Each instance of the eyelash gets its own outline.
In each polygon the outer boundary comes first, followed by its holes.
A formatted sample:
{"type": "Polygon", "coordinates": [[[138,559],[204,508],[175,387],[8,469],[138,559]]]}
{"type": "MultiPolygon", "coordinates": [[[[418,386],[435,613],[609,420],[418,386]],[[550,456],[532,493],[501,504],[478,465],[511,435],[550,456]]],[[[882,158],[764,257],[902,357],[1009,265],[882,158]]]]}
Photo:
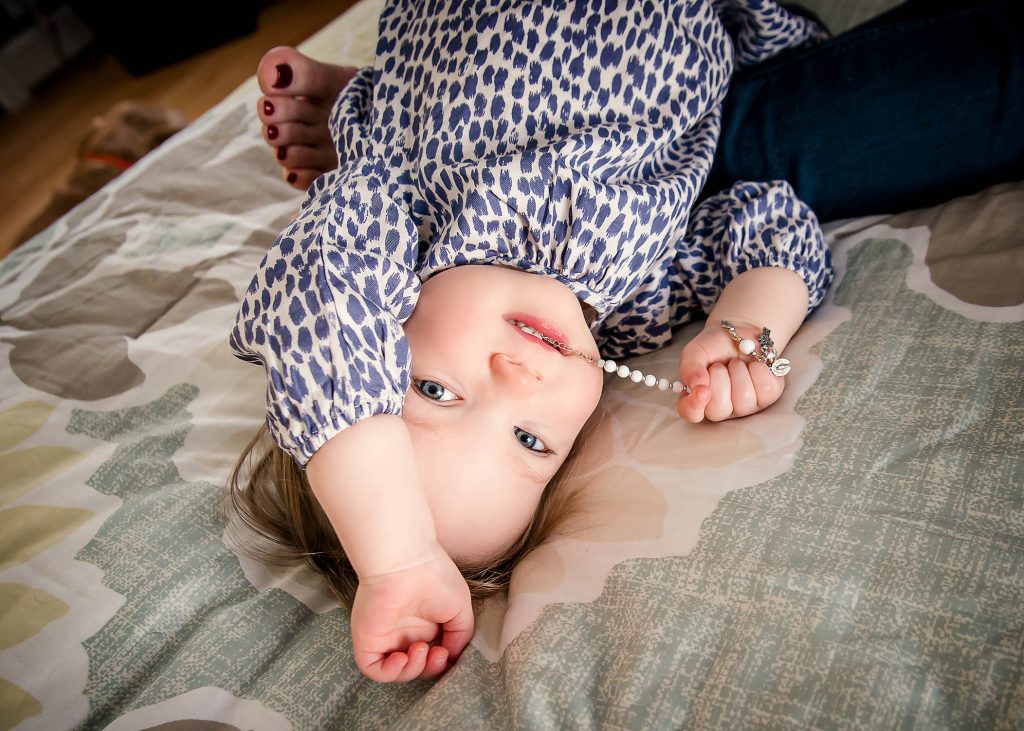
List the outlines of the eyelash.
{"type": "Polygon", "coordinates": [[[441,384],[437,382],[426,379],[414,379],[413,383],[417,390],[428,399],[440,403],[445,403],[460,400],[462,399],[454,394],[441,384]],[[423,388],[423,384],[431,384],[454,396],[454,398],[443,399],[430,396],[423,388]]]}
{"type": "Polygon", "coordinates": [[[544,444],[544,442],[538,437],[518,427],[513,427],[513,433],[517,440],[524,448],[533,453],[543,455],[551,455],[555,454],[554,451],[549,448],[539,449],[534,449],[529,446],[527,446],[522,437],[525,436],[533,439],[537,442],[544,444]]]}
{"type": "MultiPolygon", "coordinates": [[[[446,387],[438,382],[427,379],[413,379],[413,385],[423,396],[429,400],[439,403],[449,403],[455,401],[461,400],[461,398],[454,394],[446,387]],[[434,398],[428,394],[424,388],[424,384],[429,384],[439,388],[446,393],[451,394],[453,398],[442,399],[440,398],[434,398]]],[[[516,439],[526,450],[538,455],[553,455],[556,453],[549,448],[539,449],[530,448],[526,443],[522,437],[532,438],[534,442],[544,444],[543,440],[539,437],[518,427],[513,427],[513,433],[516,439]]]]}

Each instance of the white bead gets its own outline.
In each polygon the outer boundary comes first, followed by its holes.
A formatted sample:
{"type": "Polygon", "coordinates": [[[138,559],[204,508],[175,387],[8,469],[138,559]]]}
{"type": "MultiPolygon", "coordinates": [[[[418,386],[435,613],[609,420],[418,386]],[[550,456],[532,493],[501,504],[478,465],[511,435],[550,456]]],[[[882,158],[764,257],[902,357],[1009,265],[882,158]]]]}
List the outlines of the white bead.
{"type": "Polygon", "coordinates": [[[668,390],[670,387],[670,383],[667,378],[660,378],[657,385],[659,390],[664,391],[668,390]]]}
{"type": "Polygon", "coordinates": [[[631,382],[637,383],[642,382],[644,375],[640,370],[634,369],[630,375],[631,382]]]}
{"type": "Polygon", "coordinates": [[[597,363],[598,367],[603,369],[605,363],[604,359],[598,359],[597,363]]]}
{"type": "Polygon", "coordinates": [[[683,384],[678,381],[672,383],[672,391],[677,394],[683,392],[683,384]]]}
{"type": "Polygon", "coordinates": [[[756,345],[753,339],[745,338],[740,340],[738,347],[741,353],[746,355],[750,355],[754,352],[756,345]]]}
{"type": "Polygon", "coordinates": [[[644,377],[644,384],[649,387],[654,387],[658,379],[653,375],[649,374],[644,377]]]}
{"type": "Polygon", "coordinates": [[[606,360],[603,366],[605,371],[609,373],[613,373],[616,371],[617,365],[614,360],[606,360]]]}
{"type": "Polygon", "coordinates": [[[617,372],[618,377],[627,378],[630,374],[630,370],[628,366],[624,365],[618,367],[617,372]]]}

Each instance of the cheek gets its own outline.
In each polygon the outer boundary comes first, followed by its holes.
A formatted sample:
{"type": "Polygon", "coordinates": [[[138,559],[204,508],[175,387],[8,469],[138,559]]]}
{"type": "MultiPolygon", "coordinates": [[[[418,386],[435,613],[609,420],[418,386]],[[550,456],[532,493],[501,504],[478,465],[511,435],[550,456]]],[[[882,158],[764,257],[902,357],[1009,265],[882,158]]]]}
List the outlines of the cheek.
{"type": "Polygon", "coordinates": [[[479,304],[452,298],[435,298],[430,301],[421,301],[403,327],[415,360],[416,354],[441,353],[448,357],[457,359],[469,357],[476,342],[475,333],[485,332],[488,325],[493,326],[493,321],[488,321],[483,314],[485,308],[479,304]]]}
{"type": "Polygon", "coordinates": [[[594,411],[599,403],[603,388],[604,380],[603,372],[595,367],[591,367],[574,380],[572,388],[567,390],[572,395],[565,400],[567,411],[577,423],[577,427],[581,428],[594,411]]]}

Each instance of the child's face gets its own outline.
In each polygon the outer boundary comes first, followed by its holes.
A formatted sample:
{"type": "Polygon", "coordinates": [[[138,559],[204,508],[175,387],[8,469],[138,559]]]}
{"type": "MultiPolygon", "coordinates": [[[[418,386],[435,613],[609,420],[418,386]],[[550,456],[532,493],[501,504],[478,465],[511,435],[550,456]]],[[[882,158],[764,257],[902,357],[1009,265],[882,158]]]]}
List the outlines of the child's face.
{"type": "Polygon", "coordinates": [[[494,265],[465,265],[441,272],[424,283],[415,311],[404,326],[412,354],[412,384],[405,399],[403,418],[409,428],[420,474],[442,547],[455,559],[479,561],[501,554],[527,527],[548,481],[560,466],[598,402],[603,384],[602,369],[575,355],[566,356],[507,322],[512,316],[541,323],[541,328],[562,332],[555,338],[596,359],[598,349],[585,321],[579,301],[567,287],[553,279],[494,265]]]}

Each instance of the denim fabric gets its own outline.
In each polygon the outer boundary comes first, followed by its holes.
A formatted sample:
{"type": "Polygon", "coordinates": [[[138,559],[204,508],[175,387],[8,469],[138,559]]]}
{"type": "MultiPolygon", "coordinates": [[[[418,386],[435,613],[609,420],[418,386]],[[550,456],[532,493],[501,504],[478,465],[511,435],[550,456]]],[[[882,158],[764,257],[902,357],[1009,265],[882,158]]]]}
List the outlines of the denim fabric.
{"type": "Polygon", "coordinates": [[[711,175],[702,195],[710,195],[738,180],[786,179],[822,220],[905,210],[931,205],[1007,180],[1024,179],[1024,7],[1020,0],[967,1],[961,0],[912,0],[879,17],[816,46],[795,49],[735,75],[723,109],[723,129],[711,175]]]}

